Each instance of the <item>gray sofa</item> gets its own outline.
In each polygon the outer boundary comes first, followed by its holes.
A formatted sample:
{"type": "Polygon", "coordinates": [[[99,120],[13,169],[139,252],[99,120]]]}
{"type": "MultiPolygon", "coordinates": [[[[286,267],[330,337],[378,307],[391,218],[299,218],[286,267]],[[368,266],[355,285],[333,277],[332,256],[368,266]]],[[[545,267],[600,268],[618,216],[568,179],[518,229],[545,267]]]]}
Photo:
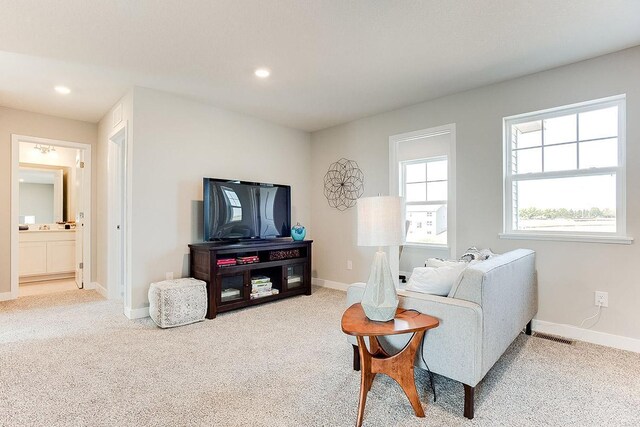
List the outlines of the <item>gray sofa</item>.
{"type": "MultiPolygon", "coordinates": [[[[537,282],[535,266],[535,251],[518,249],[469,266],[463,272],[448,297],[437,296],[399,289],[400,307],[419,311],[439,318],[440,326],[426,332],[421,351],[431,371],[460,382],[464,385],[465,395],[464,416],[473,419],[474,387],[479,383],[518,335],[526,326],[526,334],[531,334],[531,321],[537,311],[537,282]]],[[[387,351],[399,351],[408,342],[410,334],[391,337],[380,337],[381,344],[387,351]]],[[[348,306],[361,301],[365,283],[357,283],[350,286],[347,293],[348,306]]],[[[359,360],[355,337],[348,337],[349,342],[354,346],[354,369],[359,370],[359,360]]],[[[416,357],[415,366],[426,370],[422,357],[416,357]]]]}

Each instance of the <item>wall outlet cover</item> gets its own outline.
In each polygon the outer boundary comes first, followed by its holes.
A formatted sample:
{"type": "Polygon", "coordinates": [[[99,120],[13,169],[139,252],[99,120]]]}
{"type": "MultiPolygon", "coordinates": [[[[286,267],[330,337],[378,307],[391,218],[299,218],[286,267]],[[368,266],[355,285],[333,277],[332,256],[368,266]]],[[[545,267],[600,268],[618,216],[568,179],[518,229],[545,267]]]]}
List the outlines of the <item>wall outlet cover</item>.
{"type": "Polygon", "coordinates": [[[165,279],[167,280],[171,280],[175,277],[174,276],[173,272],[166,272],[165,275],[165,279]]]}
{"type": "Polygon", "coordinates": [[[597,307],[599,305],[602,307],[608,307],[608,292],[599,291],[595,291],[595,299],[594,303],[597,307]]]}

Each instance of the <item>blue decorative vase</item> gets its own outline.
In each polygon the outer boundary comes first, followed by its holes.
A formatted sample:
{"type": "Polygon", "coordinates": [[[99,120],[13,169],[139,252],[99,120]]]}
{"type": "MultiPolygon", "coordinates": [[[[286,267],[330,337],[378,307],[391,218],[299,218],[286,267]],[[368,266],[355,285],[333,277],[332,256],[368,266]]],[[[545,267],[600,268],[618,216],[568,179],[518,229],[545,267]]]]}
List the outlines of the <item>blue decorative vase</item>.
{"type": "Polygon", "coordinates": [[[306,228],[303,226],[298,222],[291,230],[291,237],[296,241],[303,241],[306,235],[306,228]]]}

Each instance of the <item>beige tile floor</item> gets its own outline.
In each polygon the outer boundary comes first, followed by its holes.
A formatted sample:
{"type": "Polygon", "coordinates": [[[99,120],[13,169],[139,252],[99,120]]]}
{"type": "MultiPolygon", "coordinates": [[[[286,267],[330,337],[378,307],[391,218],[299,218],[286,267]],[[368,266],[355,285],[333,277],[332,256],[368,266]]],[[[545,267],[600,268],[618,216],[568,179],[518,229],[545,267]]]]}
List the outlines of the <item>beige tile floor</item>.
{"type": "Polygon", "coordinates": [[[19,286],[19,291],[18,296],[21,297],[50,294],[60,292],[78,289],[74,280],[75,279],[64,279],[60,280],[37,282],[21,284],[19,286]]]}

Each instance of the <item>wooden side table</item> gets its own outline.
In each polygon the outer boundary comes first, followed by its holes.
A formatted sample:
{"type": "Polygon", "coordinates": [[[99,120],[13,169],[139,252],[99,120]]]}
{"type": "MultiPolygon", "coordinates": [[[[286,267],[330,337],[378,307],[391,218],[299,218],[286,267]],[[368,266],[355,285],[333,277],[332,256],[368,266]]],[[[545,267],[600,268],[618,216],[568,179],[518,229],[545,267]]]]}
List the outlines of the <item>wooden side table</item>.
{"type": "Polygon", "coordinates": [[[361,381],[357,423],[358,427],[362,425],[365,404],[366,398],[376,374],[381,373],[390,376],[401,386],[418,417],[424,417],[425,415],[418,396],[414,376],[414,365],[416,353],[426,331],[439,326],[439,319],[416,312],[398,308],[394,320],[386,322],[376,322],[367,318],[360,304],[356,303],[349,307],[343,315],[341,324],[343,333],[357,337],[361,369],[361,381]],[[383,349],[378,340],[377,336],[404,334],[413,333],[412,338],[402,350],[396,354],[390,355],[383,349]],[[364,337],[369,337],[370,350],[367,348],[364,337]]]}

